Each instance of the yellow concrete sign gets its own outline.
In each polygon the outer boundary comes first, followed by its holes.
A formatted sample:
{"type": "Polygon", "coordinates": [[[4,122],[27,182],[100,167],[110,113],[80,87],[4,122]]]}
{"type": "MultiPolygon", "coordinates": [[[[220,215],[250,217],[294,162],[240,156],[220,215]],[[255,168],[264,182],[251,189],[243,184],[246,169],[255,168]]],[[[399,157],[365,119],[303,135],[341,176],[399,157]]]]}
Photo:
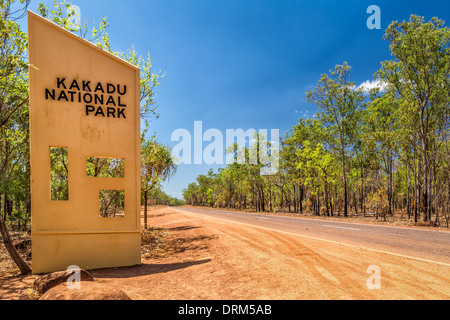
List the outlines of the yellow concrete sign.
{"type": "Polygon", "coordinates": [[[40,273],[64,270],[73,264],[86,269],[133,265],[140,264],[140,109],[140,76],[138,68],[29,11],[28,19],[29,48],[31,193],[32,225],[32,273],[40,273]]]}

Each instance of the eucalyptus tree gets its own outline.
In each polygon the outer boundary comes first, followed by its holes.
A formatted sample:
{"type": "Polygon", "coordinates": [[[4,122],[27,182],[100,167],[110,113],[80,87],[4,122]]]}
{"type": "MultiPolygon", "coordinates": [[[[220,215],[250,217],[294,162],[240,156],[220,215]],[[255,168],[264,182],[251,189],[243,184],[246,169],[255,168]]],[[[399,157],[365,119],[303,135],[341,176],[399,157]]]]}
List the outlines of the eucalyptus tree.
{"type": "MultiPolygon", "coordinates": [[[[0,41],[2,45],[0,49],[0,155],[0,190],[4,192],[4,205],[10,202],[7,191],[11,191],[13,185],[18,186],[18,177],[23,177],[22,173],[27,173],[28,135],[28,66],[26,58],[27,42],[27,35],[21,30],[17,20],[23,17],[30,1],[20,0],[21,9],[13,11],[14,1],[10,0],[0,1],[0,41]]],[[[23,274],[31,272],[30,268],[18,253],[12,243],[5,220],[0,216],[0,233],[6,248],[15,263],[23,274]]],[[[22,193],[29,193],[29,182],[22,193]]]]}
{"type": "Polygon", "coordinates": [[[0,41],[2,44],[0,48],[0,128],[8,124],[15,113],[28,106],[28,66],[26,56],[28,44],[27,39],[27,34],[21,30],[19,25],[16,20],[22,18],[26,12],[29,1],[20,0],[24,6],[21,10],[12,12],[12,6],[15,1],[11,0],[0,1],[0,41]]]}
{"type": "Polygon", "coordinates": [[[266,202],[265,191],[267,183],[267,179],[261,174],[263,168],[268,165],[264,161],[265,155],[264,153],[268,150],[264,150],[264,143],[267,137],[263,133],[255,131],[253,135],[253,143],[249,145],[249,149],[246,149],[247,168],[253,183],[253,193],[255,197],[254,201],[255,205],[257,211],[266,211],[266,202]]]}
{"type": "Polygon", "coordinates": [[[347,160],[348,154],[354,144],[357,125],[357,113],[360,108],[364,106],[364,97],[362,88],[355,88],[355,84],[349,81],[351,67],[345,62],[341,65],[336,65],[334,69],[330,71],[330,75],[322,74],[315,88],[306,92],[306,97],[308,102],[316,105],[318,109],[318,116],[331,137],[330,145],[337,153],[340,156],[343,179],[344,197],[344,216],[348,216],[347,171],[347,160]]]}
{"type": "Polygon", "coordinates": [[[400,137],[397,124],[398,111],[396,101],[389,92],[371,102],[367,110],[367,115],[364,122],[370,127],[370,135],[377,148],[376,154],[382,159],[383,168],[387,176],[386,183],[386,192],[388,199],[389,206],[388,211],[389,215],[393,213],[394,192],[394,169],[396,160],[398,157],[399,144],[398,137],[400,137]]]}
{"type": "MultiPolygon", "coordinates": [[[[315,88],[306,93],[306,101],[317,105],[316,119],[300,120],[285,136],[281,142],[280,169],[275,175],[257,180],[255,174],[259,163],[232,165],[220,169],[211,189],[216,206],[234,205],[238,203],[237,194],[244,193],[244,198],[253,197],[253,208],[259,211],[268,196],[271,206],[276,203],[280,208],[291,207],[292,198],[295,212],[299,206],[302,212],[302,201],[306,195],[308,206],[312,203],[316,214],[329,204],[327,214],[333,214],[333,209],[343,208],[344,216],[348,215],[348,206],[353,205],[357,214],[359,202],[361,212],[366,212],[366,208],[384,213],[394,213],[407,207],[408,219],[414,210],[414,223],[420,213],[427,221],[434,215],[436,222],[449,223],[450,191],[449,159],[450,155],[449,130],[450,113],[449,106],[449,31],[442,20],[435,18],[426,23],[423,18],[412,15],[409,22],[393,22],[386,30],[384,38],[389,40],[390,48],[394,60],[382,62],[381,69],[374,75],[383,90],[371,90],[369,95],[349,81],[351,68],[347,63],[337,66],[327,74],[321,76],[315,88]],[[272,193],[272,189],[278,188],[279,192],[272,193]]],[[[190,185],[185,196],[190,199],[208,197],[208,189],[200,191],[198,185],[190,185]]],[[[255,149],[243,148],[233,148],[234,157],[245,155],[246,160],[255,149]]]]}
{"type": "Polygon", "coordinates": [[[323,191],[326,210],[326,215],[330,217],[330,191],[333,184],[336,183],[334,173],[335,169],[334,167],[336,162],[332,154],[328,151],[325,148],[322,143],[312,144],[307,140],[303,142],[304,148],[297,151],[301,160],[297,168],[304,170],[306,178],[304,183],[312,187],[313,193],[317,197],[316,210],[316,214],[320,216],[320,193],[323,191]]]}
{"type": "Polygon", "coordinates": [[[0,41],[2,44],[0,48],[0,190],[4,197],[3,202],[6,203],[10,201],[8,193],[11,193],[11,183],[13,183],[16,177],[13,173],[21,173],[14,169],[19,165],[23,165],[25,172],[27,167],[28,159],[28,67],[26,54],[28,45],[27,40],[27,34],[21,30],[17,20],[21,18],[25,15],[29,1],[19,1],[23,8],[13,10],[14,1],[9,0],[0,2],[0,41]]]}
{"type": "Polygon", "coordinates": [[[183,196],[187,204],[192,205],[198,205],[197,197],[198,191],[198,186],[196,182],[192,182],[185,188],[182,191],[183,196]]]}
{"type": "Polygon", "coordinates": [[[376,75],[386,84],[388,89],[399,102],[398,106],[400,111],[406,115],[404,125],[412,127],[417,135],[421,154],[422,187],[421,204],[423,219],[428,220],[431,215],[431,206],[430,199],[431,185],[430,172],[432,159],[436,153],[432,140],[437,140],[437,146],[441,145],[449,128],[450,110],[449,80],[450,76],[450,50],[449,46],[450,30],[444,26],[444,21],[434,17],[426,23],[423,17],[411,15],[409,21],[400,22],[396,21],[392,22],[386,30],[384,36],[389,42],[389,47],[394,60],[382,62],[381,68],[376,75]]]}
{"type": "MultiPolygon", "coordinates": [[[[304,197],[304,177],[303,172],[299,166],[300,159],[297,151],[303,148],[303,142],[308,139],[309,131],[309,121],[300,118],[298,123],[292,129],[286,133],[284,138],[281,142],[280,161],[280,170],[286,171],[288,175],[292,177],[292,181],[294,192],[293,191],[294,197],[293,201],[294,205],[294,212],[303,211],[303,205],[302,201],[304,197]]],[[[277,183],[277,180],[281,182],[287,180],[281,178],[283,176],[281,171],[279,175],[281,179],[270,179],[281,191],[282,195],[284,194],[284,183],[277,183]]]]}

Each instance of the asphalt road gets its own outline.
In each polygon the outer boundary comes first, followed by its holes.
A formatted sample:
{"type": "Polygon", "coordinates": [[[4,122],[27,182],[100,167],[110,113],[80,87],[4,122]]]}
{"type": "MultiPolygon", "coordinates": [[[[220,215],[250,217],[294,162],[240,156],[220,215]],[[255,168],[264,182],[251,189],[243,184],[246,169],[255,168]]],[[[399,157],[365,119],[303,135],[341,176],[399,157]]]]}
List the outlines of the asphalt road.
{"type": "Polygon", "coordinates": [[[209,209],[186,207],[177,208],[177,210],[227,220],[231,222],[244,224],[314,239],[318,241],[326,241],[365,248],[397,255],[405,256],[416,259],[430,261],[450,266],[450,232],[446,231],[430,230],[415,228],[386,226],[358,223],[340,222],[328,220],[280,216],[209,209]]]}

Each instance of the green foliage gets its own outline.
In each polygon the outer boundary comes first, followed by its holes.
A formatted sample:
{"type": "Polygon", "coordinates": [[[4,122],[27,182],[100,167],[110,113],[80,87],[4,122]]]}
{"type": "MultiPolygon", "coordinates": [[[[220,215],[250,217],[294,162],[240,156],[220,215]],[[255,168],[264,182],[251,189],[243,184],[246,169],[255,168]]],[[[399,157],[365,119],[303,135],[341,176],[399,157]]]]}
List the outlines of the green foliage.
{"type": "Polygon", "coordinates": [[[28,67],[26,54],[27,50],[27,34],[22,32],[16,20],[22,18],[26,12],[26,7],[30,1],[20,1],[24,8],[14,11],[10,10],[14,1],[0,1],[0,40],[2,44],[0,52],[0,192],[3,208],[3,217],[22,223],[29,221],[29,207],[26,202],[30,192],[29,187],[29,155],[28,140],[29,136],[28,117],[28,67]]]}
{"type": "Polygon", "coordinates": [[[122,178],[125,176],[125,163],[123,159],[104,158],[94,157],[88,157],[86,160],[86,172],[87,176],[92,177],[101,177],[122,178]]]}
{"type": "Polygon", "coordinates": [[[388,39],[391,53],[395,60],[382,62],[381,67],[377,74],[380,79],[387,84],[389,101],[395,103],[398,110],[397,117],[393,119],[397,126],[396,130],[397,136],[402,138],[399,142],[399,147],[403,149],[403,158],[410,169],[415,171],[415,179],[421,182],[421,193],[419,201],[424,220],[430,219],[434,206],[431,202],[433,198],[433,180],[438,169],[436,156],[448,137],[450,113],[450,92],[449,88],[450,70],[450,50],[449,46],[450,30],[444,26],[444,21],[434,17],[426,23],[423,17],[412,15],[408,21],[399,22],[395,21],[390,24],[385,33],[384,39],[388,39]],[[416,153],[420,153],[420,160],[416,153]]]}
{"type": "MultiPolygon", "coordinates": [[[[316,106],[318,111],[313,119],[301,120],[282,138],[280,154],[280,170],[274,176],[264,177],[257,175],[258,164],[230,164],[216,173],[210,172],[207,176],[201,175],[182,192],[187,204],[242,208],[250,208],[257,211],[284,209],[303,212],[304,205],[313,214],[347,214],[349,208],[356,214],[374,212],[383,217],[399,212],[417,220],[420,211],[424,220],[430,219],[433,213],[435,221],[448,224],[450,219],[449,196],[450,181],[449,168],[450,153],[449,134],[450,107],[449,94],[450,65],[449,30],[440,19],[434,18],[427,22],[421,17],[412,15],[407,23],[394,21],[387,29],[384,36],[389,43],[394,60],[382,62],[380,70],[373,77],[382,84],[382,88],[372,89],[367,93],[350,81],[351,68],[346,62],[321,75],[315,87],[306,93],[306,100],[316,106]]],[[[227,149],[237,159],[244,154],[246,161],[251,150],[234,145],[227,149]]]]}
{"type": "Polygon", "coordinates": [[[163,181],[175,173],[176,166],[171,154],[171,149],[156,141],[155,136],[150,139],[141,141],[141,191],[149,191],[158,183],[163,181]]]}
{"type": "Polygon", "coordinates": [[[51,184],[51,199],[57,201],[65,201],[69,200],[69,194],[68,157],[68,148],[50,148],[50,162],[51,184]]]}
{"type": "MultiPolygon", "coordinates": [[[[157,201],[157,205],[179,206],[186,205],[185,201],[168,195],[163,191],[161,186],[159,182],[150,190],[149,191],[147,195],[147,199],[154,199],[157,201]]],[[[144,194],[142,194],[142,204],[144,204],[144,194]]]]}
{"type": "Polygon", "coordinates": [[[125,208],[125,195],[123,190],[100,190],[99,193],[100,204],[99,207],[100,217],[123,217],[125,208]]]}
{"type": "MultiPolygon", "coordinates": [[[[226,150],[236,158],[246,159],[244,164],[235,163],[200,176],[182,192],[187,204],[250,209],[259,211],[286,210],[302,211],[306,209],[317,214],[347,214],[347,206],[357,213],[371,210],[385,214],[401,211],[417,219],[420,213],[424,219],[431,219],[449,221],[450,155],[449,131],[450,107],[449,87],[450,67],[449,30],[441,19],[434,18],[427,22],[421,17],[412,15],[408,21],[393,21],[385,31],[384,39],[388,41],[393,60],[381,62],[381,68],[373,77],[384,85],[385,91],[372,89],[368,96],[350,80],[351,67],[345,62],[319,77],[316,87],[306,93],[306,100],[318,108],[314,119],[300,120],[281,140],[280,169],[274,176],[260,176],[260,170],[266,165],[258,161],[249,164],[250,158],[261,159],[258,143],[249,147],[234,145],[226,150]]],[[[21,30],[16,20],[24,16],[29,1],[20,0],[24,10],[11,12],[12,0],[2,0],[0,4],[0,120],[0,192],[4,217],[20,224],[28,223],[30,214],[29,155],[27,34],[21,30]]],[[[140,113],[146,124],[141,141],[141,188],[147,199],[158,199],[158,203],[179,205],[183,202],[165,195],[160,189],[160,183],[172,174],[176,168],[170,154],[170,149],[156,141],[155,137],[145,139],[149,120],[158,117],[155,90],[161,83],[164,73],[154,72],[150,55],[142,57],[133,47],[125,51],[114,51],[111,45],[106,17],[92,28],[86,23],[75,27],[71,22],[76,14],[67,1],[59,2],[55,0],[51,8],[39,4],[38,11],[44,17],[141,69],[140,113]]],[[[52,188],[57,199],[67,199],[67,165],[59,153],[51,153],[52,177],[52,188]]],[[[87,173],[98,176],[123,174],[123,166],[92,158],[87,160],[87,173]]],[[[105,194],[105,201],[112,203],[121,197],[105,194]]],[[[264,137],[258,136],[252,137],[258,141],[264,137]]]]}
{"type": "MultiPolygon", "coordinates": [[[[28,108],[28,68],[33,66],[28,66],[27,55],[28,42],[26,33],[22,31],[16,20],[25,17],[29,0],[5,0],[0,2],[0,40],[2,44],[0,53],[0,198],[3,210],[3,216],[8,219],[13,219],[13,212],[20,212],[23,218],[29,221],[30,213],[29,131],[28,108]],[[23,6],[17,11],[17,2],[23,6]]],[[[114,51],[111,46],[108,30],[109,25],[105,17],[99,23],[91,28],[86,21],[80,25],[74,25],[72,22],[77,13],[71,8],[71,2],[54,0],[52,6],[47,7],[41,2],[38,6],[38,13],[58,25],[95,44],[102,49],[114,54],[139,68],[141,77],[140,82],[141,93],[140,97],[141,117],[147,121],[158,117],[154,89],[161,84],[161,79],[165,76],[160,72],[153,72],[151,59],[149,54],[145,57],[140,56],[133,47],[125,51],[114,51]]],[[[52,175],[51,180],[52,199],[57,200],[68,200],[67,172],[66,163],[58,157],[58,153],[51,152],[52,175]]],[[[104,163],[107,159],[92,158],[87,160],[87,174],[95,176],[123,176],[123,164],[104,163]]],[[[162,181],[167,174],[167,169],[155,166],[148,181],[162,181]]],[[[167,150],[158,147],[157,151],[165,151],[161,157],[167,156],[167,150]]],[[[111,199],[106,194],[104,199],[111,199]]]]}
{"type": "Polygon", "coordinates": [[[102,49],[107,51],[132,64],[140,69],[140,115],[147,120],[154,118],[158,118],[157,105],[155,98],[155,88],[160,85],[164,75],[161,71],[156,73],[153,72],[150,54],[149,52],[146,58],[139,55],[133,47],[125,51],[115,51],[111,48],[110,41],[110,37],[108,31],[109,24],[106,18],[103,18],[97,27],[90,28],[86,22],[81,26],[75,28],[71,22],[76,13],[70,9],[72,4],[66,1],[60,2],[54,0],[53,8],[48,8],[42,3],[39,4],[38,11],[40,15],[52,21],[56,24],[68,30],[77,34],[81,37],[95,44],[102,49]]]}
{"type": "Polygon", "coordinates": [[[56,24],[67,30],[75,33],[82,38],[94,43],[101,48],[111,52],[110,43],[110,39],[107,32],[108,24],[106,18],[102,18],[97,28],[93,26],[90,31],[87,22],[81,25],[76,25],[71,22],[76,18],[81,19],[73,9],[72,3],[68,2],[65,0],[61,2],[56,0],[53,0],[53,6],[50,8],[45,6],[42,2],[38,4],[38,13],[43,17],[50,20],[56,24]],[[91,36],[87,37],[89,33],[91,36]]]}

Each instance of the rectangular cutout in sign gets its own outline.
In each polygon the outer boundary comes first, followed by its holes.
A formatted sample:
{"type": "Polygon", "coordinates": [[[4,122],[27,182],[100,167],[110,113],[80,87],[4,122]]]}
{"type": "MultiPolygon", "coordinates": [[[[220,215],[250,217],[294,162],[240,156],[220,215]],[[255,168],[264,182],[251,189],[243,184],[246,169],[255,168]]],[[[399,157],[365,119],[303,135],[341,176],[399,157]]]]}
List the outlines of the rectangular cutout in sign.
{"type": "Polygon", "coordinates": [[[93,157],[87,157],[86,160],[86,173],[88,177],[94,177],[115,178],[124,178],[125,168],[124,159],[107,158],[93,157]]]}
{"type": "Polygon", "coordinates": [[[69,199],[68,167],[68,149],[60,147],[50,147],[50,168],[51,176],[50,180],[51,190],[51,201],[68,201],[69,199]]]}
{"type": "Polygon", "coordinates": [[[124,190],[99,190],[99,209],[100,217],[106,218],[113,217],[124,217],[125,213],[125,194],[124,190]]]}

